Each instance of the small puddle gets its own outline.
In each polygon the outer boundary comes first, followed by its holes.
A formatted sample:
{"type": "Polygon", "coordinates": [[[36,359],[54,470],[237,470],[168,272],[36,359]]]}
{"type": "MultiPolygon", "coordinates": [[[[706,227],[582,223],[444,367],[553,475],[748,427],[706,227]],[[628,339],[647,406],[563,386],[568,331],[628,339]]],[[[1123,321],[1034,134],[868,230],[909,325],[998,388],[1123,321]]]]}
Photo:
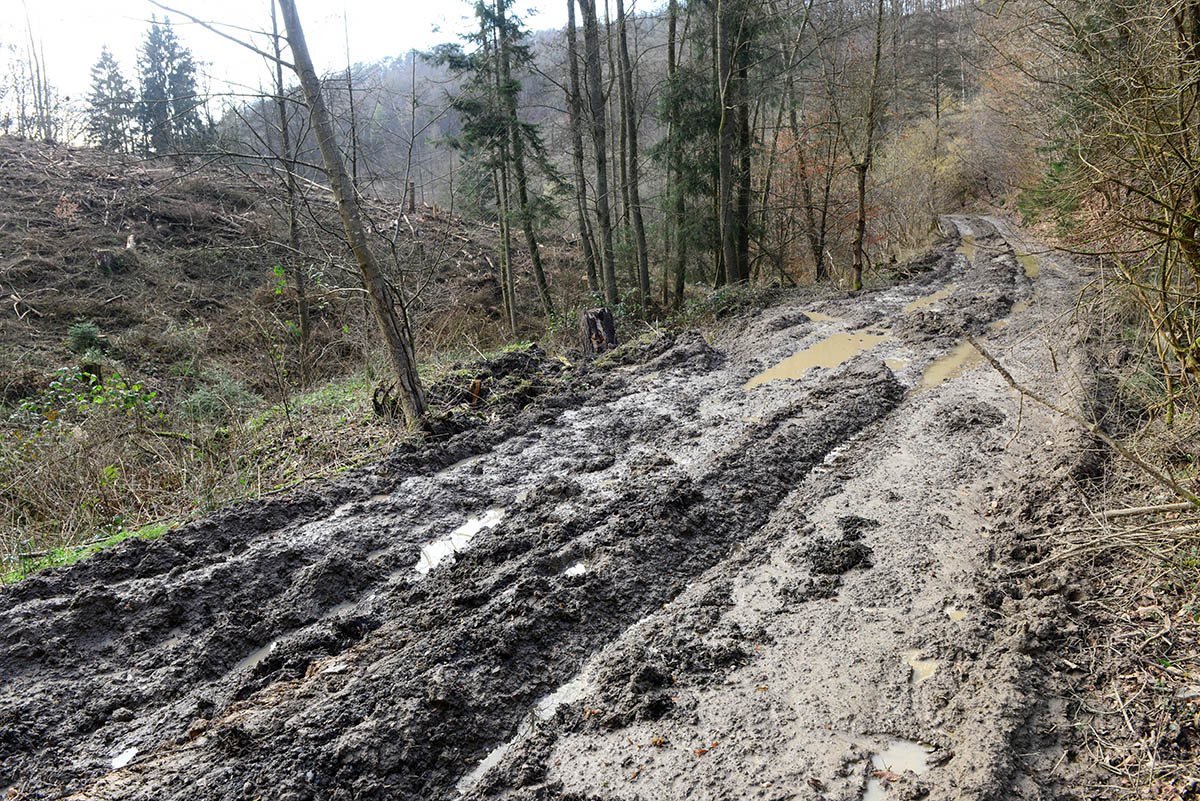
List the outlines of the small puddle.
{"type": "Polygon", "coordinates": [[[427,543],[421,547],[421,554],[415,566],[417,572],[423,575],[428,573],[447,557],[466,548],[474,537],[485,528],[493,528],[500,522],[506,511],[501,507],[492,507],[479,516],[473,517],[453,531],[445,538],[427,543]]]}
{"type": "Polygon", "coordinates": [[[901,359],[886,359],[884,364],[895,373],[900,372],[908,366],[908,361],[901,359]]]}
{"type": "Polygon", "coordinates": [[[807,370],[814,367],[834,368],[890,338],[890,334],[883,332],[842,332],[830,336],[801,351],[796,353],[751,379],[743,386],[747,390],[772,381],[800,379],[807,370]]]}
{"type": "MultiPolygon", "coordinates": [[[[897,774],[908,772],[921,775],[929,771],[928,758],[930,751],[926,746],[910,741],[897,739],[889,742],[883,750],[872,755],[872,770],[897,774]]],[[[862,797],[863,801],[884,801],[887,795],[886,790],[887,783],[884,778],[871,776],[868,780],[865,792],[862,797]]]]}
{"type": "Polygon", "coordinates": [[[940,385],[949,379],[957,377],[969,369],[982,363],[982,357],[970,342],[963,341],[950,351],[937,359],[926,368],[921,378],[919,386],[924,389],[930,389],[940,385]]]}
{"type": "Polygon", "coordinates": [[[1027,277],[1032,280],[1037,278],[1040,274],[1041,264],[1040,259],[1031,253],[1017,255],[1018,262],[1023,269],[1027,277]]]}
{"type": "Polygon", "coordinates": [[[803,311],[803,313],[811,322],[840,322],[839,318],[834,317],[814,311],[803,311]]]}
{"type": "Polygon", "coordinates": [[[965,619],[966,615],[965,610],[962,610],[953,605],[947,605],[943,610],[950,620],[954,622],[959,622],[965,619]]]}
{"type": "Polygon", "coordinates": [[[911,680],[912,684],[919,684],[933,676],[940,664],[940,660],[926,659],[920,659],[920,650],[910,650],[902,654],[905,662],[912,670],[911,680]]]}
{"type": "Polygon", "coordinates": [[[237,663],[234,667],[234,671],[254,668],[271,654],[278,645],[279,638],[275,638],[263,646],[252,652],[237,663]]]}
{"type": "Polygon", "coordinates": [[[563,573],[564,576],[576,576],[583,575],[587,572],[587,568],[584,562],[580,561],[567,568],[563,573]]]}
{"type": "Polygon", "coordinates": [[[129,747],[121,752],[112,759],[111,763],[114,770],[123,768],[132,762],[138,752],[137,747],[129,747]]]}
{"type": "Polygon", "coordinates": [[[945,299],[957,288],[953,283],[944,288],[929,295],[916,299],[905,306],[902,311],[905,315],[923,308],[928,307],[945,299]]]}
{"type": "Polygon", "coordinates": [[[821,463],[815,466],[812,470],[812,474],[819,475],[831,472],[837,467],[843,456],[851,447],[851,443],[846,441],[833,448],[826,454],[821,463]]]}
{"type": "Polygon", "coordinates": [[[177,626],[168,631],[167,636],[161,643],[161,647],[173,647],[183,641],[186,628],[185,626],[177,626]]]}
{"type": "Polygon", "coordinates": [[[550,719],[554,714],[560,705],[573,702],[583,697],[588,685],[586,680],[581,676],[577,676],[550,694],[537,701],[519,725],[515,734],[509,740],[493,749],[468,773],[455,786],[460,796],[473,788],[490,768],[498,764],[520,740],[531,733],[538,722],[550,719]]]}
{"type": "Polygon", "coordinates": [[[961,236],[961,244],[957,251],[967,257],[967,259],[973,263],[975,259],[977,251],[977,245],[975,237],[969,233],[961,236]]]}

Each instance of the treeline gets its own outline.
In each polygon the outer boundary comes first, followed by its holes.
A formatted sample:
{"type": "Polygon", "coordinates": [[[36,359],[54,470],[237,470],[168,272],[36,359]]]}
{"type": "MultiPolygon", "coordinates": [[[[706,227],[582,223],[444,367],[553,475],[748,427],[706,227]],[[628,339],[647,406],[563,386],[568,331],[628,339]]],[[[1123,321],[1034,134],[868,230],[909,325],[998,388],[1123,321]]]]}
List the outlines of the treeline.
{"type": "MultiPolygon", "coordinates": [[[[926,240],[940,212],[969,198],[1003,191],[990,139],[1004,127],[979,101],[987,79],[980,67],[988,52],[978,34],[989,19],[965,2],[806,0],[679,0],[642,12],[622,0],[606,8],[588,0],[570,4],[567,30],[530,34],[505,0],[475,4],[476,32],[439,48],[325,76],[326,94],[342,149],[361,188],[500,223],[507,314],[512,314],[510,266],[516,256],[530,268],[539,303],[547,313],[555,307],[556,286],[540,265],[539,242],[548,235],[568,235],[578,244],[581,278],[608,303],[628,302],[644,308],[678,306],[689,284],[712,286],[751,280],[790,283],[834,279],[857,285],[876,265],[903,257],[926,240]]],[[[221,133],[264,158],[278,145],[278,116],[265,99],[225,118],[221,133]]],[[[296,115],[292,134],[299,168],[320,161],[302,115],[296,115]]]]}

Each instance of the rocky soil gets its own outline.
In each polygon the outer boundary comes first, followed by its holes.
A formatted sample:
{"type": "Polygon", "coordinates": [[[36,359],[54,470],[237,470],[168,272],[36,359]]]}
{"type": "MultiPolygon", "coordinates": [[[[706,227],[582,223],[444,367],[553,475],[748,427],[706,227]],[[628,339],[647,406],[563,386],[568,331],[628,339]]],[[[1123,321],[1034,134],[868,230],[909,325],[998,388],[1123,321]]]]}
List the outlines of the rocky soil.
{"type": "Polygon", "coordinates": [[[910,283],[876,291],[783,303],[737,322],[713,342],[693,334],[662,340],[633,364],[590,373],[591,379],[535,398],[489,425],[449,434],[323,489],[237,508],[152,542],[129,541],[69,569],[47,571],[0,592],[0,786],[9,798],[146,799],[551,799],[972,799],[1061,797],[1073,772],[1070,736],[1054,687],[1057,653],[1078,636],[1071,612],[1080,591],[1066,575],[1022,579],[1072,514],[1072,485],[1099,470],[1094,444],[1084,431],[1019,398],[961,337],[969,330],[1022,381],[1084,413],[1099,401],[1084,335],[1069,314],[1080,278],[1066,259],[1021,257],[1029,247],[999,218],[959,217],[910,283]]]}

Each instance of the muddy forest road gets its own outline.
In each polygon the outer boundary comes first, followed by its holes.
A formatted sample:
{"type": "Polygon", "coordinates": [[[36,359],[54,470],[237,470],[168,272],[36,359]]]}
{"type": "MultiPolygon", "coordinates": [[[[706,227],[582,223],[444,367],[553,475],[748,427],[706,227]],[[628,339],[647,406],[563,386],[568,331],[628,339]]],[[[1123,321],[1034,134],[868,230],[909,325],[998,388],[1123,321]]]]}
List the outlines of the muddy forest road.
{"type": "Polygon", "coordinates": [[[1069,312],[1081,279],[1066,261],[1035,257],[999,219],[959,216],[915,282],[878,291],[784,303],[750,316],[711,344],[691,334],[650,347],[639,363],[591,373],[590,384],[540,399],[512,418],[408,451],[332,487],[232,510],[149,543],[131,540],[69,569],[47,571],[0,592],[0,786],[5,798],[146,799],[720,799],[1053,798],[1061,712],[1043,686],[1063,637],[1073,636],[1065,617],[1074,590],[1061,576],[1030,589],[1015,576],[1059,525],[1065,486],[1097,467],[1085,434],[1018,397],[960,336],[972,330],[1019,378],[1077,409],[1092,401],[1092,371],[1069,312]]]}

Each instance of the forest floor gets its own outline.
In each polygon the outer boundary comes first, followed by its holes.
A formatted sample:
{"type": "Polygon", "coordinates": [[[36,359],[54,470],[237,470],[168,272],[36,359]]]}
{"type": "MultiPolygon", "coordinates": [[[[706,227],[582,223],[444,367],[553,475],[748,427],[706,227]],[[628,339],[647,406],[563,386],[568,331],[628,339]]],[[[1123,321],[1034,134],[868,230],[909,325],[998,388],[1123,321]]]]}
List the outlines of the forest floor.
{"type": "Polygon", "coordinates": [[[1073,314],[1082,272],[1066,258],[1034,254],[1001,219],[963,216],[907,285],[803,300],[800,295],[739,320],[713,339],[690,333],[640,342],[606,358],[605,369],[564,364],[533,351],[504,356],[488,370],[520,377],[510,412],[445,435],[327,485],[234,508],[151,541],[130,540],[72,567],[46,570],[0,591],[0,786],[6,798],[150,799],[241,798],[286,799],[505,798],[708,799],[1058,798],[1093,774],[1071,720],[1072,655],[1087,648],[1076,610],[1088,591],[1067,569],[1038,566],[1064,532],[1088,523],[1078,486],[1103,470],[1103,457],[1087,430],[1019,397],[962,337],[968,330],[1021,382],[1089,418],[1102,399],[1085,326],[1073,314]]]}

